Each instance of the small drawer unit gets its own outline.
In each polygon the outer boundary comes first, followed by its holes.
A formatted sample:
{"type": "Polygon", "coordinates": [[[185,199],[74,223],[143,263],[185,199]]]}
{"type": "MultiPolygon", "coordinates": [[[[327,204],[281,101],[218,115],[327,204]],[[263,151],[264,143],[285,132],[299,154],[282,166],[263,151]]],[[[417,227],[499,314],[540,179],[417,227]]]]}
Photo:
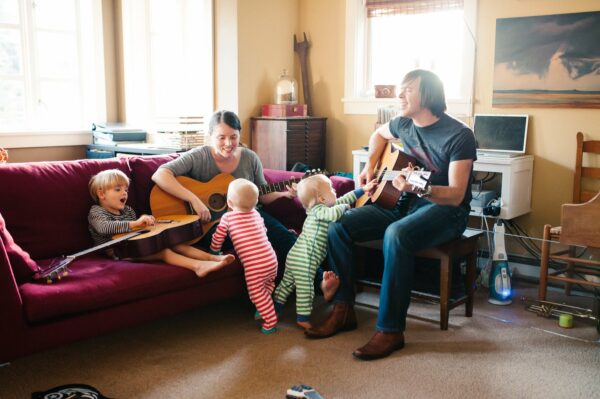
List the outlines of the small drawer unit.
{"type": "Polygon", "coordinates": [[[320,117],[294,117],[280,118],[252,117],[251,122],[251,132],[252,148],[259,156],[264,168],[290,170],[296,162],[301,162],[313,168],[325,169],[326,118],[320,117]]]}

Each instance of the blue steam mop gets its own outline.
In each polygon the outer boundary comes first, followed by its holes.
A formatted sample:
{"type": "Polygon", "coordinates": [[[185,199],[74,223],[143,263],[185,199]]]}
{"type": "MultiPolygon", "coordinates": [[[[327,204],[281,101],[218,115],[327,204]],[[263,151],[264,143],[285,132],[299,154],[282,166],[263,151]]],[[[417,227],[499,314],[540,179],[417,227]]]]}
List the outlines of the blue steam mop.
{"type": "Polygon", "coordinates": [[[491,271],[489,277],[489,297],[488,301],[493,304],[500,305],[507,305],[512,303],[511,274],[510,268],[507,259],[504,236],[505,232],[505,228],[500,219],[494,226],[494,248],[491,271]]]}

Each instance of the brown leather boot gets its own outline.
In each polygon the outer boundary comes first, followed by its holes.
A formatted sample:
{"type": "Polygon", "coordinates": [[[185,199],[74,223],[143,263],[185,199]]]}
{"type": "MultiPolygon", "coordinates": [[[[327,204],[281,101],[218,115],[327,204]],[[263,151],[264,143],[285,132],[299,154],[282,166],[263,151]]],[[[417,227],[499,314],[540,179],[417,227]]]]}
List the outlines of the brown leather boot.
{"type": "Polygon", "coordinates": [[[305,330],[305,335],[310,338],[324,338],[332,336],[339,332],[353,330],[357,328],[356,314],[352,305],[341,303],[337,303],[326,320],[322,322],[320,326],[313,326],[312,328],[305,330]]]}
{"type": "Polygon", "coordinates": [[[389,356],[391,353],[404,347],[404,336],[402,332],[394,333],[381,332],[377,331],[367,344],[353,352],[354,357],[361,360],[373,360],[389,356]]]}

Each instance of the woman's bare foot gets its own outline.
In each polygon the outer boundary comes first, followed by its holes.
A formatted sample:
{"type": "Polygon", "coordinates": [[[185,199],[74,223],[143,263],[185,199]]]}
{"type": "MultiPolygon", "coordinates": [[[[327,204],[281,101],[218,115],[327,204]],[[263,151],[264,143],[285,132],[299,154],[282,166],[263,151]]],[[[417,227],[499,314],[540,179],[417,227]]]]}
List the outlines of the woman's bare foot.
{"type": "Polygon", "coordinates": [[[334,272],[330,271],[325,271],[323,274],[323,279],[321,283],[321,289],[323,293],[325,301],[331,301],[336,293],[340,283],[338,276],[334,272]]]}
{"type": "Polygon", "coordinates": [[[223,267],[231,263],[235,260],[235,256],[231,254],[223,256],[217,256],[222,260],[218,261],[198,261],[198,266],[194,269],[198,277],[203,277],[210,273],[223,267]]]}
{"type": "Polygon", "coordinates": [[[308,321],[297,321],[296,324],[303,329],[306,330],[310,328],[312,328],[312,324],[308,321]]]}

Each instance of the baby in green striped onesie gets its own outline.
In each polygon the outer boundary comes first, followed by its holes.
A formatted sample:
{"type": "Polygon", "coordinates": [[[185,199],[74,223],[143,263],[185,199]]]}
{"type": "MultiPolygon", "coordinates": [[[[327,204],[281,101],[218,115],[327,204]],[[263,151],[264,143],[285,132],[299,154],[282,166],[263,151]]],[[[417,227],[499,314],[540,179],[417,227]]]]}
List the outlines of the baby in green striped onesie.
{"type": "Polygon", "coordinates": [[[279,312],[291,293],[296,289],[296,300],[297,324],[301,327],[306,329],[311,327],[310,320],[314,296],[314,280],[317,269],[325,258],[326,253],[328,226],[330,222],[337,221],[356,199],[372,189],[375,184],[375,179],[363,187],[346,194],[336,200],[336,193],[329,178],[324,175],[313,175],[301,181],[297,187],[298,197],[306,210],[307,217],[303,225],[303,229],[296,242],[287,255],[285,271],[282,279],[274,292],[275,307],[279,312]]]}

